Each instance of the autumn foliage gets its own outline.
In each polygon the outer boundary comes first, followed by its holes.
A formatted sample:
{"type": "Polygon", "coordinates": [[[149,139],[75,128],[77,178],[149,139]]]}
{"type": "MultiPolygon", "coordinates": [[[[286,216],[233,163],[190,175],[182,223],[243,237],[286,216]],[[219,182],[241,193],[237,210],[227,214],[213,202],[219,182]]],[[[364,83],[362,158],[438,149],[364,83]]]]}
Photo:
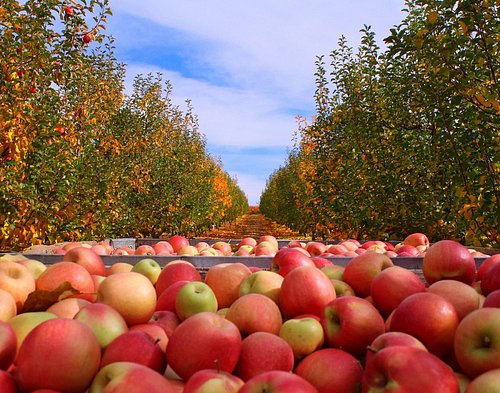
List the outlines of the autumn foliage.
{"type": "Polygon", "coordinates": [[[126,94],[124,84],[125,66],[117,62],[113,52],[113,39],[105,34],[106,21],[112,13],[107,0],[33,1],[1,0],[0,13],[0,250],[24,248],[28,245],[86,238],[157,236],[176,233],[195,233],[235,218],[248,209],[247,200],[234,179],[224,172],[221,163],[207,152],[204,137],[199,131],[196,117],[190,104],[184,112],[171,101],[172,86],[159,75],[137,75],[131,94],[126,94]]]}
{"type": "Polygon", "coordinates": [[[498,246],[500,242],[500,50],[498,39],[500,34],[499,1],[420,1],[408,0],[406,20],[393,28],[385,41],[387,49],[381,51],[370,28],[365,26],[361,43],[356,52],[348,46],[344,36],[339,39],[337,48],[330,53],[328,60],[323,56],[318,57],[316,77],[316,116],[311,124],[299,123],[299,141],[290,153],[286,163],[272,175],[261,198],[260,209],[268,217],[314,237],[341,238],[345,237],[399,239],[414,231],[424,231],[433,241],[444,238],[455,239],[470,245],[498,246]]]}

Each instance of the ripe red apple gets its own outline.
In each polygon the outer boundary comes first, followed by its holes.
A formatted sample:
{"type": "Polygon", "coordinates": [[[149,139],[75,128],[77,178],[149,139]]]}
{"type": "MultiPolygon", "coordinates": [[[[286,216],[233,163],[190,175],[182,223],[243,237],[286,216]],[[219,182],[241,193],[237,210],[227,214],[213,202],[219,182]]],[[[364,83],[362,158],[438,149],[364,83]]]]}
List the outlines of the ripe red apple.
{"type": "Polygon", "coordinates": [[[124,361],[137,363],[148,367],[162,374],[164,373],[167,366],[165,354],[156,341],[151,335],[141,330],[130,330],[118,336],[107,345],[103,352],[100,367],[101,368],[111,363],[124,361]]]}
{"type": "Polygon", "coordinates": [[[196,247],[188,244],[189,245],[184,245],[180,248],[178,250],[176,254],[182,256],[198,256],[199,254],[199,252],[196,247]]]}
{"type": "Polygon", "coordinates": [[[0,370],[7,370],[14,360],[16,356],[17,348],[17,337],[15,332],[11,325],[6,322],[0,321],[0,349],[1,347],[0,356],[0,370]]]}
{"type": "Polygon", "coordinates": [[[335,299],[336,295],[335,290],[331,281],[322,271],[314,266],[299,266],[285,274],[279,295],[279,305],[282,312],[286,318],[292,318],[299,315],[307,313],[319,316],[326,304],[335,299]]]}
{"type": "Polygon", "coordinates": [[[166,332],[163,327],[155,323],[147,322],[148,323],[137,324],[130,327],[128,331],[133,331],[138,330],[142,331],[150,335],[163,352],[166,352],[166,347],[168,343],[168,337],[166,332]]]}
{"type": "Polygon", "coordinates": [[[375,305],[383,315],[388,315],[398,306],[400,302],[413,293],[425,292],[426,288],[424,283],[415,272],[399,266],[392,266],[383,270],[372,279],[370,295],[375,305]]]}
{"type": "Polygon", "coordinates": [[[106,277],[99,286],[97,294],[97,302],[107,304],[117,310],[125,320],[129,326],[149,321],[155,310],[156,306],[156,292],[154,287],[150,280],[142,274],[135,272],[124,272],[114,274],[106,277]]]}
{"type": "Polygon", "coordinates": [[[345,267],[340,265],[334,264],[326,266],[325,266],[320,269],[331,279],[343,280],[343,276],[345,268],[345,267]]]}
{"type": "Polygon", "coordinates": [[[18,393],[19,391],[18,385],[14,375],[4,370],[0,370],[0,391],[3,393],[18,393]]]}
{"type": "Polygon", "coordinates": [[[477,269],[476,274],[476,281],[481,281],[484,274],[491,266],[495,264],[500,263],[500,252],[499,254],[495,254],[486,258],[479,266],[477,269]]]}
{"type": "Polygon", "coordinates": [[[480,284],[482,294],[486,296],[492,292],[496,290],[500,289],[500,264],[496,263],[491,266],[483,275],[480,284]]]}
{"type": "Polygon", "coordinates": [[[454,338],[454,349],[456,358],[459,365],[468,376],[473,378],[481,374],[490,370],[500,368],[500,309],[487,307],[473,311],[462,319],[456,330],[454,338]]]}
{"type": "Polygon", "coordinates": [[[174,251],[172,245],[167,241],[163,240],[157,242],[152,246],[154,250],[156,255],[170,255],[174,254],[174,251]]]}
{"type": "Polygon", "coordinates": [[[349,296],[356,296],[354,289],[348,284],[345,282],[340,280],[334,279],[330,279],[334,287],[336,295],[336,297],[349,296]]]}
{"type": "Polygon", "coordinates": [[[274,334],[266,332],[256,332],[249,335],[242,340],[240,356],[234,374],[244,381],[248,381],[250,378],[268,371],[279,370],[291,372],[294,366],[294,357],[292,349],[288,343],[280,337],[274,334]]]}
{"type": "Polygon", "coordinates": [[[398,256],[418,256],[420,253],[416,247],[412,245],[408,244],[404,244],[397,247],[395,247],[394,253],[395,251],[398,256]]]}
{"type": "Polygon", "coordinates": [[[267,270],[260,270],[248,275],[241,283],[239,287],[239,297],[251,293],[259,293],[268,297],[276,303],[278,303],[279,292],[284,278],[280,275],[278,273],[267,270]]]}
{"type": "Polygon", "coordinates": [[[282,315],[280,309],[274,301],[264,295],[254,293],[250,293],[239,298],[230,306],[225,315],[225,318],[235,324],[243,336],[256,332],[261,331],[272,333],[278,335],[282,324],[282,315]]]}
{"type": "Polygon", "coordinates": [[[89,386],[98,370],[101,356],[101,348],[96,337],[90,328],[81,322],[73,319],[55,318],[43,322],[34,328],[25,338],[19,350],[16,362],[16,374],[21,388],[27,391],[32,391],[37,389],[46,388],[68,392],[83,392],[89,386]]]}
{"type": "Polygon", "coordinates": [[[427,351],[427,349],[423,343],[415,337],[409,334],[401,332],[385,332],[375,338],[372,342],[367,348],[365,359],[365,364],[367,364],[375,354],[384,348],[397,345],[411,346],[415,348],[427,351]]]}
{"type": "Polygon", "coordinates": [[[243,237],[238,243],[237,248],[238,250],[241,246],[246,245],[250,246],[253,248],[257,245],[257,241],[255,238],[251,237],[243,237]]]}
{"type": "Polygon", "coordinates": [[[231,393],[237,393],[240,388],[244,385],[244,382],[238,377],[230,373],[213,369],[206,369],[195,372],[189,379],[184,386],[183,393],[201,393],[208,392],[231,393]]]}
{"type": "Polygon", "coordinates": [[[29,270],[21,264],[13,261],[3,260],[0,263],[0,289],[4,290],[10,293],[15,300],[17,311],[20,312],[29,294],[35,290],[35,279],[29,270]]]}
{"type": "Polygon", "coordinates": [[[181,247],[188,245],[189,245],[189,240],[185,237],[181,235],[172,235],[168,240],[168,241],[171,245],[173,249],[174,253],[177,253],[181,247]]]}
{"type": "Polygon", "coordinates": [[[306,247],[305,248],[311,256],[318,256],[326,252],[328,248],[323,242],[315,241],[310,241],[306,243],[306,247]]]}
{"type": "Polygon", "coordinates": [[[385,332],[385,325],[384,320],[377,309],[368,300],[354,296],[343,296],[332,301],[325,306],[321,316],[321,323],[325,332],[325,341],[328,346],[342,349],[357,357],[365,354],[367,346],[379,335],[385,332]]]}
{"type": "Polygon", "coordinates": [[[308,393],[318,393],[317,389],[305,379],[293,373],[277,370],[276,370],[263,373],[256,376],[247,381],[237,393],[260,393],[264,392],[269,393],[289,393],[293,392],[308,393]]]}
{"type": "Polygon", "coordinates": [[[239,296],[239,290],[240,286],[245,279],[253,273],[251,271],[247,266],[242,263],[236,262],[230,262],[226,263],[220,263],[209,268],[205,276],[205,283],[211,288],[217,299],[219,309],[220,308],[225,308],[230,306],[239,296]]]}
{"type": "Polygon", "coordinates": [[[150,323],[156,324],[162,327],[165,331],[169,339],[175,329],[181,322],[176,313],[172,311],[165,311],[159,310],[161,311],[155,311],[149,322],[150,323]]]}
{"type": "Polygon", "coordinates": [[[460,320],[474,310],[478,309],[481,304],[481,295],[471,286],[456,280],[439,280],[428,287],[427,291],[441,296],[448,300],[452,304],[454,305],[460,320]]]}
{"type": "Polygon", "coordinates": [[[263,242],[267,242],[269,243],[277,250],[279,249],[279,245],[278,241],[275,236],[269,235],[261,235],[257,240],[257,245],[263,242]]]}
{"type": "Polygon", "coordinates": [[[312,316],[300,316],[284,321],[278,335],[285,340],[289,345],[292,348],[295,359],[301,359],[306,356],[322,347],[324,343],[324,331],[319,319],[312,316]]]}
{"type": "Polygon", "coordinates": [[[468,385],[466,391],[468,393],[493,393],[497,391],[500,384],[500,369],[494,369],[481,374],[471,381],[468,385]]]}
{"type": "Polygon", "coordinates": [[[197,371],[204,369],[217,367],[221,371],[232,373],[236,366],[241,350],[241,337],[239,329],[230,321],[217,313],[203,312],[194,315],[182,322],[178,326],[170,337],[166,352],[169,365],[177,375],[186,381],[197,371]]]}
{"type": "Polygon", "coordinates": [[[422,262],[422,271],[425,279],[430,284],[442,279],[453,279],[464,282],[469,285],[474,281],[476,274],[476,266],[474,258],[465,246],[453,240],[441,240],[431,245],[424,255],[422,262]]]}
{"type": "Polygon", "coordinates": [[[349,250],[345,245],[341,244],[333,244],[328,247],[328,252],[332,254],[337,255],[344,256],[349,250]]]}
{"type": "Polygon", "coordinates": [[[375,277],[378,274],[383,270],[394,265],[390,258],[383,254],[368,251],[363,254],[349,260],[346,265],[343,274],[343,280],[351,286],[359,297],[365,297],[370,295],[372,281],[375,277]]]}
{"type": "Polygon", "coordinates": [[[457,380],[451,367],[438,357],[429,352],[409,346],[389,346],[377,352],[366,366],[362,378],[362,391],[368,393],[387,393],[397,391],[408,393],[459,393],[459,388],[457,380]]]}
{"type": "Polygon", "coordinates": [[[158,297],[156,305],[156,311],[171,311],[176,312],[176,298],[177,294],[182,287],[186,284],[193,281],[182,280],[174,283],[164,290],[158,297]]]}
{"type": "Polygon", "coordinates": [[[324,348],[311,353],[299,362],[295,368],[294,372],[311,383],[312,385],[316,387],[319,393],[360,393],[363,368],[359,360],[351,354],[340,349],[332,348],[324,348]]]}
{"type": "Polygon", "coordinates": [[[71,319],[85,306],[93,303],[88,300],[79,298],[65,298],[49,306],[46,311],[50,312],[60,317],[70,318],[71,319]]]}
{"type": "Polygon", "coordinates": [[[105,276],[105,266],[103,261],[100,255],[95,252],[92,248],[82,247],[74,247],[67,251],[62,258],[62,261],[73,262],[78,264],[84,267],[91,274],[105,276]]]}
{"type": "Polygon", "coordinates": [[[233,254],[231,244],[225,241],[215,241],[217,242],[213,243],[211,247],[216,250],[219,250],[222,254],[224,256],[229,256],[233,254]]]}
{"type": "Polygon", "coordinates": [[[156,251],[154,250],[153,246],[146,244],[141,244],[135,249],[134,254],[135,255],[156,255],[156,251]]]}
{"type": "Polygon", "coordinates": [[[7,321],[13,317],[17,314],[17,308],[16,301],[12,294],[4,289],[0,289],[0,321],[7,321]]]}
{"type": "Polygon", "coordinates": [[[500,289],[491,292],[486,296],[482,305],[484,307],[493,307],[500,308],[500,289]]]}
{"type": "Polygon", "coordinates": [[[218,304],[217,299],[212,289],[206,283],[199,281],[193,281],[185,284],[180,288],[176,295],[175,306],[176,313],[181,321],[186,319],[194,314],[206,311],[215,312],[218,310],[218,304]]]}
{"type": "Polygon", "coordinates": [[[257,256],[267,256],[274,257],[278,250],[278,249],[272,242],[266,241],[262,241],[255,246],[254,251],[254,255],[257,256]]]}
{"type": "Polygon", "coordinates": [[[300,251],[300,248],[281,248],[276,254],[273,258],[271,264],[271,271],[277,272],[279,275],[285,276],[296,267],[307,265],[310,266],[316,266],[311,258],[300,251]]]}
{"type": "Polygon", "coordinates": [[[439,357],[442,357],[449,354],[453,348],[453,339],[459,322],[459,318],[454,306],[443,297],[430,292],[412,294],[404,299],[393,312],[390,323],[389,331],[399,331],[407,333],[414,336],[422,342],[428,350],[439,357]]]}
{"type": "MultiPolygon", "coordinates": [[[[322,256],[314,256],[310,258],[313,260],[315,266],[320,269],[326,266],[334,265],[332,264],[334,263],[324,257],[322,256]]],[[[324,255],[326,254],[321,254],[324,255]]]]}
{"type": "Polygon", "coordinates": [[[193,264],[187,261],[181,260],[175,260],[167,263],[163,268],[159,276],[155,285],[156,290],[158,297],[167,288],[174,283],[178,281],[202,281],[200,273],[193,264]]]}
{"type": "Polygon", "coordinates": [[[415,232],[408,235],[407,235],[403,241],[404,246],[405,245],[410,245],[415,247],[420,246],[424,246],[428,248],[430,243],[428,237],[424,234],[419,232],[415,232]]]}

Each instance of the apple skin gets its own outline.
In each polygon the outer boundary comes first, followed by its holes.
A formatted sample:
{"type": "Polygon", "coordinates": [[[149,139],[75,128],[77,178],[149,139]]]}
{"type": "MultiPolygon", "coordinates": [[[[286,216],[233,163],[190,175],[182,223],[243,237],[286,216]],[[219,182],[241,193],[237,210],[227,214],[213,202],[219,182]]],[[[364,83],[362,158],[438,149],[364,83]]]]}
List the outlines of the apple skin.
{"type": "Polygon", "coordinates": [[[268,332],[278,335],[282,324],[282,315],[279,307],[267,296],[255,293],[250,293],[239,298],[230,306],[225,315],[225,318],[235,324],[244,337],[258,331],[268,332]]]}
{"type": "Polygon", "coordinates": [[[500,308],[500,289],[499,289],[489,293],[485,298],[482,307],[493,307],[500,308]]]}
{"type": "Polygon", "coordinates": [[[345,267],[342,280],[351,286],[354,290],[357,296],[362,297],[366,297],[370,295],[372,281],[378,273],[385,269],[394,265],[390,258],[383,254],[368,251],[353,258],[348,261],[345,267]]]}
{"type": "Polygon", "coordinates": [[[4,370],[0,370],[0,391],[3,393],[19,393],[18,385],[16,380],[14,376],[10,373],[4,370]]]}
{"type": "Polygon", "coordinates": [[[365,357],[365,364],[367,364],[376,353],[384,348],[391,346],[399,345],[403,346],[411,346],[415,348],[427,351],[427,349],[423,343],[415,337],[409,334],[401,332],[385,332],[375,338],[372,342],[367,348],[367,351],[365,357]]]}
{"type": "Polygon", "coordinates": [[[59,317],[63,317],[72,319],[83,307],[89,304],[94,304],[88,300],[83,299],[79,298],[65,298],[53,304],[45,310],[52,313],[53,313],[59,317]]]}
{"type": "Polygon", "coordinates": [[[308,256],[303,253],[300,248],[294,248],[283,248],[279,250],[273,258],[271,262],[271,271],[276,272],[284,277],[291,271],[297,267],[306,265],[311,266],[315,266],[314,261],[308,256]]]}
{"type": "Polygon", "coordinates": [[[155,310],[158,311],[171,311],[176,312],[176,298],[177,294],[184,285],[194,281],[181,280],[174,283],[164,290],[158,297],[155,310]]]}
{"type": "Polygon", "coordinates": [[[116,362],[107,365],[99,370],[91,384],[88,393],[117,393],[121,392],[134,393],[162,393],[174,391],[169,381],[162,375],[148,367],[137,363],[129,362],[116,362]]]}
{"type": "Polygon", "coordinates": [[[279,249],[279,245],[278,241],[275,236],[269,235],[261,235],[257,240],[257,245],[258,245],[263,242],[267,242],[269,243],[277,250],[279,249]]]}
{"type": "Polygon", "coordinates": [[[242,340],[240,356],[234,374],[246,382],[253,377],[268,371],[279,370],[291,372],[294,366],[294,355],[291,347],[284,339],[274,334],[266,332],[255,332],[246,337],[242,340]]]}
{"type": "Polygon", "coordinates": [[[481,295],[471,286],[456,280],[445,280],[439,280],[428,287],[427,291],[439,295],[443,297],[453,304],[458,314],[460,320],[462,319],[471,312],[479,308],[481,304],[481,295]]]}
{"type": "Polygon", "coordinates": [[[287,318],[292,318],[299,315],[307,313],[319,316],[323,310],[324,306],[336,298],[335,289],[330,279],[319,269],[314,266],[299,266],[288,273],[284,278],[279,295],[279,305],[283,315],[287,318]]]}
{"type": "Polygon", "coordinates": [[[269,393],[288,393],[292,392],[309,393],[318,393],[317,389],[305,379],[293,373],[277,370],[273,370],[257,375],[246,382],[237,393],[260,393],[264,392],[269,393]]]}
{"type": "Polygon", "coordinates": [[[330,347],[339,348],[350,353],[356,357],[364,355],[367,347],[376,337],[385,332],[385,322],[378,310],[368,300],[354,296],[343,296],[332,301],[325,306],[321,316],[321,323],[325,332],[325,343],[330,347]]]}
{"type": "Polygon", "coordinates": [[[152,247],[154,250],[156,255],[170,255],[174,254],[174,251],[172,246],[169,242],[165,240],[161,240],[152,245],[152,247]]]}
{"type": "Polygon", "coordinates": [[[73,319],[80,321],[90,327],[96,336],[102,349],[105,349],[114,339],[128,331],[127,323],[120,313],[108,304],[100,303],[90,303],[77,312],[73,319]]]}
{"type": "Polygon", "coordinates": [[[254,255],[257,256],[265,256],[274,257],[276,254],[278,250],[271,242],[267,241],[262,241],[255,246],[254,251],[254,255]]]}
{"type": "Polygon", "coordinates": [[[343,276],[345,268],[346,267],[339,265],[334,264],[326,266],[325,266],[320,269],[331,279],[342,280],[343,280],[343,276]]]}
{"type": "Polygon", "coordinates": [[[495,264],[500,263],[500,252],[499,254],[495,254],[487,258],[481,263],[477,269],[476,274],[476,281],[481,281],[484,274],[489,268],[495,264]]]}
{"type": "Polygon", "coordinates": [[[111,363],[124,361],[137,363],[146,366],[162,374],[166,371],[167,361],[164,352],[160,347],[153,337],[144,331],[140,330],[130,330],[117,337],[107,345],[102,354],[102,358],[100,364],[100,369],[111,363]]]}
{"type": "Polygon", "coordinates": [[[429,351],[439,357],[448,356],[453,349],[453,340],[459,321],[458,313],[450,302],[441,296],[430,292],[418,293],[409,296],[401,302],[392,314],[389,329],[391,331],[399,331],[412,335],[421,341],[429,351]]]}
{"type": "Polygon", "coordinates": [[[0,321],[0,349],[1,347],[0,356],[0,370],[7,370],[14,360],[16,356],[17,348],[17,337],[15,332],[11,325],[6,322],[0,321]]]}
{"type": "Polygon", "coordinates": [[[134,251],[134,255],[146,255],[150,256],[152,255],[156,255],[156,251],[154,249],[151,245],[143,244],[141,245],[139,245],[134,251]]]}
{"type": "Polygon", "coordinates": [[[0,320],[5,322],[16,315],[17,315],[17,308],[16,301],[12,294],[4,289],[0,289],[0,320]]]}
{"type": "Polygon", "coordinates": [[[65,253],[61,260],[63,261],[72,262],[76,263],[82,266],[91,274],[105,276],[105,266],[103,261],[100,255],[95,252],[92,248],[82,247],[76,247],[72,248],[65,253]]]}
{"type": "Polygon", "coordinates": [[[404,246],[405,245],[411,245],[415,247],[420,246],[424,246],[428,248],[430,244],[428,237],[424,234],[419,232],[415,232],[408,235],[407,235],[403,241],[404,246]]]}
{"type": "Polygon", "coordinates": [[[166,352],[169,365],[177,375],[186,381],[197,371],[204,369],[217,367],[221,371],[232,373],[236,366],[240,355],[242,339],[238,327],[233,323],[217,313],[207,312],[201,312],[190,317],[179,324],[170,337],[166,352]]]}
{"type": "Polygon", "coordinates": [[[462,319],[456,330],[454,341],[454,350],[456,359],[465,374],[473,378],[484,372],[494,369],[500,368],[500,309],[487,307],[473,311],[462,319]]]}
{"type": "Polygon", "coordinates": [[[151,281],[153,285],[155,285],[162,270],[160,264],[155,260],[151,258],[144,258],[139,261],[132,267],[131,271],[140,273],[147,277],[151,281]]]}
{"type": "Polygon", "coordinates": [[[279,294],[284,277],[278,274],[278,273],[266,270],[261,270],[252,273],[243,280],[239,287],[239,297],[251,293],[258,293],[266,296],[278,304],[279,294]]]}
{"type": "Polygon", "coordinates": [[[35,279],[32,274],[28,269],[28,268],[19,263],[9,260],[0,260],[0,288],[10,293],[14,299],[17,307],[17,312],[21,311],[24,303],[30,293],[36,289],[35,279]]]}
{"type": "Polygon", "coordinates": [[[168,337],[166,332],[163,327],[155,323],[147,322],[148,323],[137,324],[130,327],[128,331],[133,331],[138,330],[142,331],[150,335],[163,352],[166,352],[166,347],[168,343],[168,337]]]}
{"type": "Polygon", "coordinates": [[[496,263],[491,266],[483,275],[480,284],[481,291],[484,296],[488,295],[492,292],[500,289],[500,264],[496,263]]]}
{"type": "Polygon", "coordinates": [[[332,348],[324,348],[311,353],[300,361],[295,368],[294,372],[311,383],[312,385],[316,387],[319,393],[360,393],[363,367],[358,359],[349,353],[340,349],[332,348]]]}
{"type": "Polygon", "coordinates": [[[383,270],[373,278],[370,291],[370,295],[375,305],[383,315],[388,315],[398,306],[400,302],[413,293],[425,292],[426,288],[424,283],[416,273],[412,271],[399,266],[392,266],[383,270]]]}
{"type": "Polygon", "coordinates": [[[319,319],[309,316],[301,316],[284,321],[280,330],[279,335],[282,338],[289,344],[293,351],[294,356],[296,360],[301,359],[306,356],[322,347],[324,343],[324,331],[319,319]]]}
{"type": "Polygon", "coordinates": [[[306,247],[305,248],[309,253],[312,256],[318,256],[322,254],[327,251],[328,247],[323,243],[318,241],[311,241],[306,243],[306,247]]]}
{"type": "Polygon", "coordinates": [[[115,262],[110,265],[110,266],[106,268],[106,272],[105,276],[108,276],[116,273],[125,272],[129,272],[133,269],[133,265],[127,262],[115,262]]]}
{"type": "Polygon", "coordinates": [[[232,248],[230,244],[228,242],[222,241],[215,241],[217,242],[213,243],[211,247],[216,250],[219,250],[222,254],[224,256],[231,256],[233,252],[232,253],[232,248]]]}
{"type": "Polygon", "coordinates": [[[46,388],[68,392],[83,392],[89,386],[98,370],[101,357],[101,348],[97,339],[91,329],[81,322],[73,319],[55,318],[43,322],[34,328],[25,338],[19,350],[16,362],[16,374],[21,388],[27,391],[31,391],[42,388],[46,388]]]}
{"type": "Polygon", "coordinates": [[[47,266],[40,261],[35,259],[23,259],[25,260],[20,260],[16,263],[19,263],[23,265],[28,268],[28,269],[32,274],[35,279],[35,280],[39,277],[42,272],[46,270],[47,266]]]}
{"type": "Polygon", "coordinates": [[[174,330],[181,322],[177,315],[174,311],[160,310],[154,313],[149,322],[150,323],[156,324],[162,327],[165,331],[168,338],[172,335],[174,330]]]}
{"type": "Polygon", "coordinates": [[[467,386],[466,393],[493,393],[498,392],[498,388],[500,385],[500,369],[495,369],[483,373],[472,380],[467,386]]]}
{"type": "Polygon", "coordinates": [[[202,281],[201,275],[194,265],[189,262],[182,260],[175,260],[167,263],[163,268],[159,276],[155,285],[158,298],[164,290],[174,283],[178,281],[202,281]]]}
{"type": "Polygon", "coordinates": [[[220,263],[209,268],[206,274],[204,282],[212,289],[217,299],[219,308],[225,308],[230,306],[240,295],[239,290],[241,284],[246,278],[252,274],[251,270],[247,266],[242,263],[230,263],[220,263]]]}
{"type": "Polygon", "coordinates": [[[206,311],[215,312],[218,310],[218,304],[217,299],[212,289],[206,283],[198,281],[193,281],[185,284],[180,288],[176,295],[175,306],[176,313],[181,321],[182,321],[197,313],[206,311]]]}
{"type": "Polygon", "coordinates": [[[330,279],[334,287],[336,295],[336,297],[349,296],[355,296],[356,294],[354,290],[350,285],[345,282],[341,280],[334,279],[330,279]]]}
{"type": "Polygon", "coordinates": [[[141,274],[136,272],[125,272],[114,274],[106,277],[99,286],[97,293],[97,302],[107,304],[117,310],[125,320],[129,326],[140,323],[144,323],[148,321],[155,311],[157,298],[155,288],[149,279],[141,274]]]}
{"type": "Polygon", "coordinates": [[[439,280],[446,279],[454,279],[465,283],[469,285],[474,281],[476,274],[476,266],[474,258],[466,247],[456,241],[450,240],[440,240],[429,247],[424,256],[422,262],[422,269],[423,275],[428,284],[430,285],[439,280]]]}
{"type": "Polygon", "coordinates": [[[169,242],[173,249],[174,253],[178,253],[179,249],[184,246],[189,245],[189,240],[185,237],[181,235],[172,235],[167,241],[169,242]]]}
{"type": "Polygon", "coordinates": [[[396,346],[385,347],[375,354],[371,360],[365,367],[362,379],[362,392],[367,393],[387,393],[395,391],[409,393],[459,393],[459,388],[457,380],[451,367],[432,353],[408,346],[396,346]]]}
{"type": "Polygon", "coordinates": [[[226,393],[237,393],[240,388],[244,385],[244,382],[238,377],[232,374],[222,371],[218,371],[214,369],[204,369],[193,374],[185,384],[183,393],[211,393],[215,392],[226,393]]]}

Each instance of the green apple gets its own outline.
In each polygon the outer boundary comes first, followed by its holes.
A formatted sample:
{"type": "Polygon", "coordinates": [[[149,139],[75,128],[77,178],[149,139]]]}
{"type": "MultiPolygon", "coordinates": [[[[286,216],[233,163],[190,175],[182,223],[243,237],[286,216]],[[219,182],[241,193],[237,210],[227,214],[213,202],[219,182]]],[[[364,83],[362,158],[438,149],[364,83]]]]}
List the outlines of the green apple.
{"type": "Polygon", "coordinates": [[[253,273],[246,277],[240,285],[239,290],[240,297],[249,293],[258,293],[266,296],[272,299],[276,303],[278,303],[278,298],[282,282],[284,278],[278,273],[266,270],[262,270],[253,273]]]}
{"type": "Polygon", "coordinates": [[[161,267],[159,263],[155,260],[151,258],[144,258],[139,261],[132,267],[131,271],[139,273],[145,276],[151,281],[153,285],[156,283],[161,272],[161,267]]]}
{"type": "Polygon", "coordinates": [[[47,267],[45,264],[38,260],[32,259],[24,259],[26,260],[21,260],[17,262],[25,266],[32,274],[35,279],[39,277],[41,273],[47,269],[47,267]]]}
{"type": "Polygon", "coordinates": [[[312,316],[304,316],[286,320],[283,324],[280,330],[279,335],[292,347],[295,359],[300,359],[315,351],[323,345],[324,341],[324,330],[319,320],[312,316]]]}
{"type": "Polygon", "coordinates": [[[213,291],[206,283],[199,281],[193,281],[183,285],[176,295],[175,304],[176,312],[180,320],[184,320],[190,316],[205,311],[217,312],[218,308],[218,304],[217,299],[213,291]]]}
{"type": "Polygon", "coordinates": [[[332,264],[334,265],[328,265],[321,268],[321,269],[330,279],[343,280],[343,274],[345,269],[344,266],[338,265],[332,264]]]}

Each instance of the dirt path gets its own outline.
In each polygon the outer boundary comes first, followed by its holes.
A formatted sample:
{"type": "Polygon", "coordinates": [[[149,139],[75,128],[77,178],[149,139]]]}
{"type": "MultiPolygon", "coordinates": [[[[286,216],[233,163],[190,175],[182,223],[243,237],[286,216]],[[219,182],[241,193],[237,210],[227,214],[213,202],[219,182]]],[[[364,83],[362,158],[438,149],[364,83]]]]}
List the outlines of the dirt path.
{"type": "Polygon", "coordinates": [[[216,228],[203,234],[201,237],[223,239],[240,239],[244,237],[252,237],[257,238],[262,235],[272,235],[279,239],[292,239],[303,238],[303,236],[287,227],[270,220],[260,213],[257,208],[251,208],[250,212],[241,216],[233,222],[227,223],[218,228],[216,228]]]}

